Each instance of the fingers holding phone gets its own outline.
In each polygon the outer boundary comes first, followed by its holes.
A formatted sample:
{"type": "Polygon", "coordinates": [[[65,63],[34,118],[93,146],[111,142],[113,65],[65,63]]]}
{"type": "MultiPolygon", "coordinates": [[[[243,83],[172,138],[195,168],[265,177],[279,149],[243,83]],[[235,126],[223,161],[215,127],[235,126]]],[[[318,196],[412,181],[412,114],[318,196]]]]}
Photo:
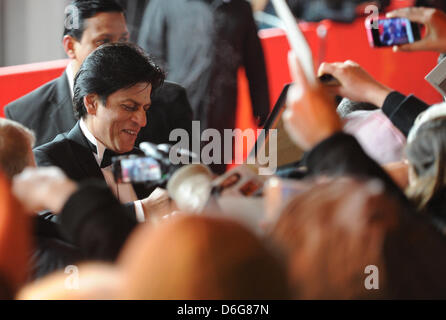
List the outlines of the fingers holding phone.
{"type": "Polygon", "coordinates": [[[395,51],[427,51],[446,52],[446,14],[438,9],[419,7],[413,7],[409,8],[405,8],[392,11],[386,14],[386,18],[404,18],[409,20],[413,23],[419,23],[424,25],[426,29],[423,39],[410,43],[393,46],[395,51]]]}
{"type": "Polygon", "coordinates": [[[397,46],[398,45],[411,44],[420,40],[421,38],[419,25],[415,22],[403,17],[394,17],[392,18],[380,18],[376,20],[372,18],[366,19],[365,24],[368,39],[370,46],[376,48],[397,46]]]}

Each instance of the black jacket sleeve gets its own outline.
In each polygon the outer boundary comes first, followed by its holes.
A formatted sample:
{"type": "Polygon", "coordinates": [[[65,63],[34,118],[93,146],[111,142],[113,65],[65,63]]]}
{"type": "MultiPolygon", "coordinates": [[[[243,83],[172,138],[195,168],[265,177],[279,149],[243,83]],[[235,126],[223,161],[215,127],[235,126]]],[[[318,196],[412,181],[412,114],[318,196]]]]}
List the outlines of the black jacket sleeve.
{"type": "Polygon", "coordinates": [[[243,55],[243,63],[248,81],[252,106],[253,116],[259,119],[259,125],[262,127],[268,116],[270,110],[269,105],[270,103],[268,82],[265,62],[263,49],[259,38],[257,28],[253,16],[250,5],[246,2],[246,19],[247,29],[246,38],[244,42],[243,55]]]}
{"type": "Polygon", "coordinates": [[[69,238],[72,243],[79,247],[83,255],[89,259],[107,260],[111,261],[115,259],[128,236],[137,224],[136,219],[132,219],[132,216],[127,213],[125,209],[113,195],[107,186],[100,181],[92,180],[88,180],[81,183],[78,190],[69,198],[59,216],[60,227],[62,232],[69,238]]]}
{"type": "Polygon", "coordinates": [[[38,167],[42,167],[57,166],[56,161],[53,160],[47,153],[42,150],[34,148],[33,151],[35,160],[38,167]]]}
{"type": "Polygon", "coordinates": [[[382,110],[386,115],[399,130],[406,136],[407,136],[416,118],[419,114],[427,109],[430,106],[413,95],[406,96],[396,91],[392,91],[386,98],[382,107],[382,110]]]}

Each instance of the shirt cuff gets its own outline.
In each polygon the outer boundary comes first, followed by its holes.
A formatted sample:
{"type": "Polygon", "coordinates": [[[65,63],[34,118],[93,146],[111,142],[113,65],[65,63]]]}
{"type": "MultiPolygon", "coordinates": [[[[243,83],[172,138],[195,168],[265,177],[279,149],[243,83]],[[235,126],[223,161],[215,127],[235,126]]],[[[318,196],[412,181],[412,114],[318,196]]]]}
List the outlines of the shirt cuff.
{"type": "Polygon", "coordinates": [[[136,201],[134,201],[135,211],[136,216],[136,220],[140,223],[144,223],[145,221],[144,208],[143,210],[142,204],[140,200],[136,201]]]}

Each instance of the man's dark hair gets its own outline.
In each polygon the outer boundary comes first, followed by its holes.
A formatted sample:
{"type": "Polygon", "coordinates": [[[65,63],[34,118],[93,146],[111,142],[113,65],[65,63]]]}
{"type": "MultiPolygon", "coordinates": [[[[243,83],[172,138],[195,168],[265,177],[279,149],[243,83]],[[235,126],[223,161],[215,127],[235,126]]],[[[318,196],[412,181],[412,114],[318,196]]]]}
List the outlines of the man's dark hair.
{"type": "Polygon", "coordinates": [[[139,83],[150,83],[152,86],[152,92],[164,83],[165,74],[141,48],[133,44],[123,43],[117,43],[104,45],[95,50],[86,58],[76,76],[74,82],[74,96],[73,100],[75,116],[79,119],[86,115],[86,108],[82,99],[89,94],[95,93],[99,96],[105,107],[108,96],[121,89],[129,88],[139,83]]]}
{"type": "Polygon", "coordinates": [[[124,13],[124,9],[118,3],[113,0],[74,0],[66,10],[65,13],[64,36],[69,35],[76,39],[76,40],[80,41],[83,35],[84,30],[85,26],[85,20],[90,18],[94,16],[99,13],[106,12],[120,12],[124,13]]]}

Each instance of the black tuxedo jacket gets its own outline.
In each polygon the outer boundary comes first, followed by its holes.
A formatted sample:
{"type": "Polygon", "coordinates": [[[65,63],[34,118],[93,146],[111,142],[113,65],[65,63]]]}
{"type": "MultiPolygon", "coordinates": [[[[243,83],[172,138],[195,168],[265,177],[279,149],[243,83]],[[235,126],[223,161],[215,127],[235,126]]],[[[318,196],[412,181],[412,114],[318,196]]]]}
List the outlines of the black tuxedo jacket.
{"type": "MultiPolygon", "coordinates": [[[[75,264],[84,259],[107,260],[111,261],[116,258],[122,245],[130,232],[137,224],[134,205],[130,203],[122,207],[106,186],[104,176],[82,131],[78,122],[68,133],[60,134],[52,141],[34,149],[35,160],[39,166],[56,166],[62,169],[67,176],[80,184],[79,191],[72,195],[65,205],[63,211],[58,215],[47,214],[36,219],[36,248],[32,256],[33,267],[32,272],[33,279],[41,277],[53,271],[62,269],[69,264],[75,264]]],[[[147,197],[152,190],[148,189],[141,185],[133,185],[136,194],[139,199],[147,197]]],[[[143,153],[135,148],[134,153],[143,153]]]]}
{"type": "MultiPolygon", "coordinates": [[[[33,130],[36,136],[36,147],[51,141],[59,134],[71,130],[76,123],[68,80],[65,71],[60,77],[42,86],[5,107],[5,114],[7,118],[14,120],[33,130]]],[[[152,95],[152,105],[147,114],[147,126],[141,129],[136,145],[143,141],[148,141],[156,144],[169,143],[169,133],[176,128],[184,128],[191,136],[192,118],[192,111],[184,88],[172,82],[166,81],[163,86],[154,91],[152,95]]]]}
{"type": "MultiPolygon", "coordinates": [[[[90,178],[95,178],[106,181],[99,166],[98,165],[86,138],[81,131],[79,122],[67,133],[59,134],[53,141],[37,147],[33,150],[37,165],[40,166],[56,166],[62,169],[69,178],[77,182],[80,182],[90,178]]],[[[147,197],[153,191],[147,189],[142,185],[133,185],[136,194],[139,199],[147,197]]],[[[135,148],[133,153],[143,155],[142,151],[135,148]]]]}

